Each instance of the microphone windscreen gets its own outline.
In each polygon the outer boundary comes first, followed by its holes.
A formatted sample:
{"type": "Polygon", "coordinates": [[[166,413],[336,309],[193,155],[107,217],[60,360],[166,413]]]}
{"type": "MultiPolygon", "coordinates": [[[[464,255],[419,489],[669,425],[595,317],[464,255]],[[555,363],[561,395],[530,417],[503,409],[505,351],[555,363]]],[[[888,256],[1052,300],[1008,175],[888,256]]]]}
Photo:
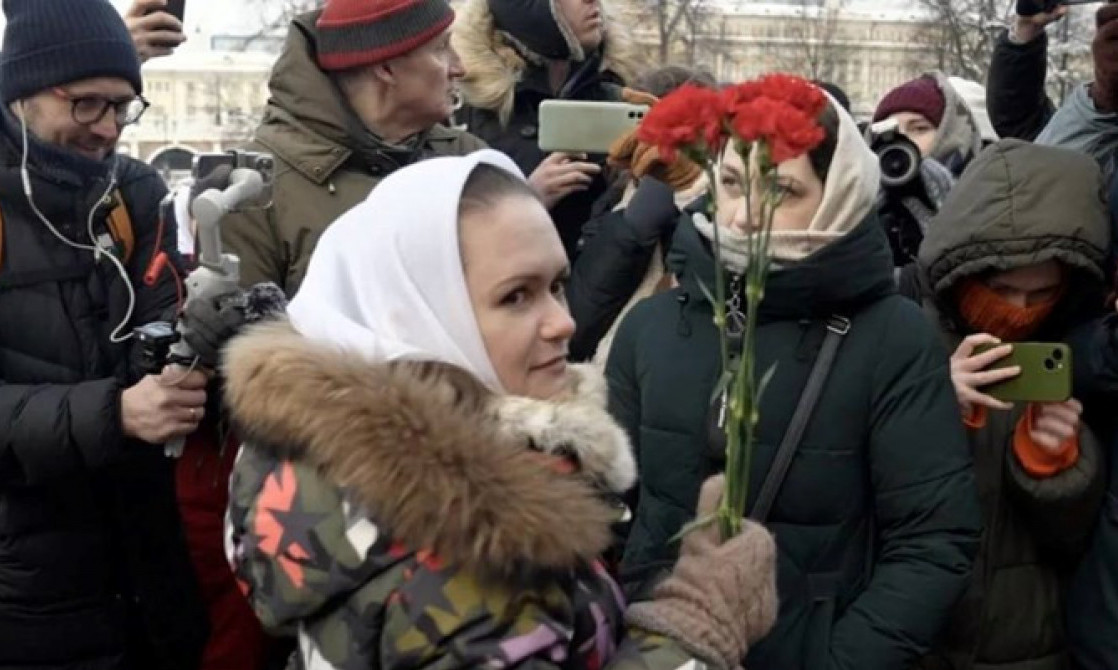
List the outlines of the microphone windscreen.
{"type": "Polygon", "coordinates": [[[286,296],[281,288],[273,282],[263,282],[254,285],[249,289],[245,291],[245,314],[247,323],[255,323],[272,317],[281,316],[285,313],[287,305],[286,296]]]}

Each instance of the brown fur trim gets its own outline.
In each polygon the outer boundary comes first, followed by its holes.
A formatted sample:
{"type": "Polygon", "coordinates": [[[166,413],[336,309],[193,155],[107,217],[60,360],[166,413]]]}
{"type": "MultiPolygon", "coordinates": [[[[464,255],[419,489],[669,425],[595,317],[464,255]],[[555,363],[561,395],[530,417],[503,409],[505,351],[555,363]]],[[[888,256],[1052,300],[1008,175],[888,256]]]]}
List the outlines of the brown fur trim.
{"type": "Polygon", "coordinates": [[[411,549],[429,549],[444,560],[483,576],[503,579],[534,572],[568,569],[595,559],[608,545],[611,512],[585,479],[553,474],[522,443],[500,429],[488,408],[494,396],[470,374],[445,364],[407,362],[380,364],[359,360],[355,355],[305,340],[286,323],[258,325],[228,344],[225,361],[226,400],[247,441],[285,457],[299,458],[317,465],[326,477],[348,492],[398,539],[411,549]]]}
{"type": "MultiPolygon", "coordinates": [[[[474,107],[496,112],[502,125],[507,124],[512,114],[515,97],[515,88],[529,65],[525,58],[508,43],[508,39],[497,30],[486,0],[467,0],[459,11],[452,34],[452,43],[467,73],[459,83],[466,103],[474,107]]],[[[607,10],[602,7],[606,28],[605,49],[601,70],[613,72],[626,82],[633,82],[641,69],[639,56],[627,31],[619,22],[612,20],[607,10]]]]}

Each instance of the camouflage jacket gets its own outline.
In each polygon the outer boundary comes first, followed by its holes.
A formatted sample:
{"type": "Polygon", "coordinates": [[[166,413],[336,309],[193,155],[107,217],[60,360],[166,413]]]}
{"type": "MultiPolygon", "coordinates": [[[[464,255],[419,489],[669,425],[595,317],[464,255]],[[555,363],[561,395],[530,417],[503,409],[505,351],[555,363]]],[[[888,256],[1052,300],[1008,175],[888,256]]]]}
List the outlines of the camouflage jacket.
{"type": "Polygon", "coordinates": [[[371,364],[307,342],[285,324],[262,326],[234,341],[228,349],[226,399],[248,442],[240,454],[231,483],[228,549],[241,586],[267,629],[297,633],[300,647],[288,668],[311,670],[508,667],[633,670],[702,666],[676,643],[626,626],[622,596],[597,558],[609,541],[609,524],[615,514],[603,501],[600,490],[622,491],[633,483],[635,468],[625,435],[604,413],[604,383],[580,372],[568,400],[552,403],[492,396],[470,375],[445,365],[414,363],[371,364]]]}

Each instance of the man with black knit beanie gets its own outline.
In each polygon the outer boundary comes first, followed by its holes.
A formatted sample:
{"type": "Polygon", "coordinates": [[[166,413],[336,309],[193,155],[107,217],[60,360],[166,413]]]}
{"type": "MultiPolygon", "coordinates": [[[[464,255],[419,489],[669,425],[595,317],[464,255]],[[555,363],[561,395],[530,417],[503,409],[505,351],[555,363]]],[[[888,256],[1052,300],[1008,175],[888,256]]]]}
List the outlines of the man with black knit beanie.
{"type": "Polygon", "coordinates": [[[196,668],[206,629],[175,507],[171,462],[163,457],[160,444],[193,431],[203,414],[205,377],[178,369],[161,377],[141,374],[134,328],[166,317],[176,306],[174,228],[160,226],[157,208],[167,189],[152,168],[114,152],[123,126],[136,122],[145,110],[138,53],[122,18],[107,0],[3,0],[7,23],[0,59],[0,557],[0,668],[120,670],[196,668]]]}

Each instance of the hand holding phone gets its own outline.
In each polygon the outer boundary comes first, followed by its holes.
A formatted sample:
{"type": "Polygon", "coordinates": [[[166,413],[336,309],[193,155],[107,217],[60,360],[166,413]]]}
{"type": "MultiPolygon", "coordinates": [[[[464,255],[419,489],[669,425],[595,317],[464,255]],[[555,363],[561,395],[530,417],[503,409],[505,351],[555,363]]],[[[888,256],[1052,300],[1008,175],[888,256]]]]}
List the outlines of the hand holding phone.
{"type": "Polygon", "coordinates": [[[1059,452],[1060,448],[1071,438],[1078,434],[1080,426],[1080,417],[1084,406],[1078,401],[1073,398],[1061,403],[1039,403],[1034,406],[1034,417],[1029,429],[1029,435],[1034,444],[1047,451],[1054,454],[1059,452]]]}
{"type": "Polygon", "coordinates": [[[585,156],[581,154],[568,154],[557,152],[549,155],[528,177],[528,181],[549,210],[564,198],[573,193],[587,190],[596,175],[602,171],[599,165],[585,161],[585,156]]]}
{"type": "Polygon", "coordinates": [[[124,18],[141,60],[146,61],[151,58],[170,55],[176,47],[186,40],[183,24],[183,18],[185,11],[185,0],[134,0],[124,18]]]}
{"type": "Polygon", "coordinates": [[[978,406],[998,410],[1007,410],[1012,408],[1011,404],[984,393],[979,390],[991,385],[1011,379],[1021,373],[1020,367],[1012,366],[990,369],[995,363],[1004,359],[1012,353],[1013,345],[1004,344],[997,338],[989,334],[981,333],[968,336],[960,343],[950,359],[950,372],[957,399],[964,416],[970,416],[978,406]]]}

